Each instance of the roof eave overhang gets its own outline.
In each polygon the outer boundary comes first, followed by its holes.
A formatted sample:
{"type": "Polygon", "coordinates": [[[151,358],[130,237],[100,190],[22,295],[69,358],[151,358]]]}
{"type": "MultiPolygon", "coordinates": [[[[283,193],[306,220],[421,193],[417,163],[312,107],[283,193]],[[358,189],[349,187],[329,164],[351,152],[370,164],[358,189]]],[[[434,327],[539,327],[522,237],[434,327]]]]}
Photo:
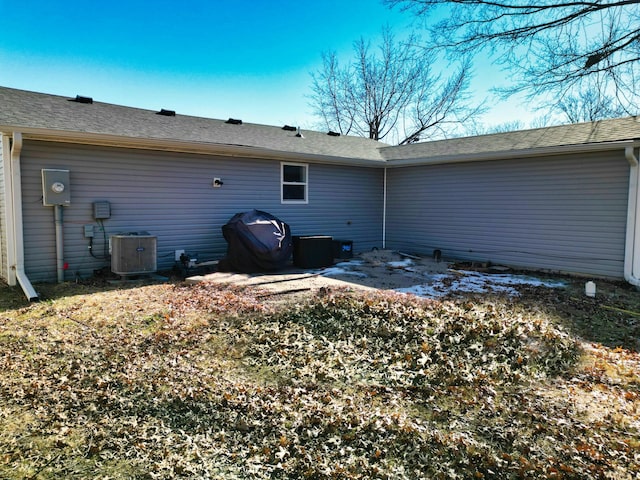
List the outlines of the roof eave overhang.
{"type": "Polygon", "coordinates": [[[170,139],[163,139],[128,137],[113,135],[34,128],[26,128],[0,125],[0,132],[12,133],[16,131],[21,132],[25,140],[32,140],[89,145],[137,149],[234,157],[269,160],[292,161],[353,166],[376,167],[384,166],[386,161],[329,155],[284,151],[246,145],[185,141],[170,139]]]}
{"type": "Polygon", "coordinates": [[[473,162],[505,160],[512,160],[521,158],[546,157],[561,155],[623,150],[628,147],[636,148],[640,147],[640,140],[623,140],[619,141],[565,145],[557,146],[510,150],[494,152],[485,152],[473,154],[445,155],[430,157],[420,157],[404,159],[398,159],[388,158],[385,166],[389,168],[410,166],[433,165],[473,162]]]}
{"type": "MultiPolygon", "coordinates": [[[[479,153],[395,159],[391,156],[380,160],[286,151],[246,145],[216,143],[133,137],[28,127],[21,127],[0,125],[0,132],[10,133],[21,132],[24,140],[34,140],[45,141],[149,150],[269,160],[292,161],[366,167],[384,167],[391,168],[502,160],[515,160],[520,158],[547,157],[560,155],[622,150],[628,147],[640,148],[640,139],[593,143],[577,144],[479,153]]],[[[395,147],[385,147],[381,153],[384,158],[384,150],[395,147]]]]}

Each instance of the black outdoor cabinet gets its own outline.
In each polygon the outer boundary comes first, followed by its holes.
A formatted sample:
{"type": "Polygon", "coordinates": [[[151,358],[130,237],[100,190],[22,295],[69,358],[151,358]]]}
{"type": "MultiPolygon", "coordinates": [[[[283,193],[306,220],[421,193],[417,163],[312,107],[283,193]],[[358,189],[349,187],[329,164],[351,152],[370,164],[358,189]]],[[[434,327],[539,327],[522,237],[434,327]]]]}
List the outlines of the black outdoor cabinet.
{"type": "Polygon", "coordinates": [[[317,268],[329,266],[333,264],[333,238],[330,236],[315,235],[313,236],[293,236],[293,261],[295,266],[302,268],[317,268]]]}

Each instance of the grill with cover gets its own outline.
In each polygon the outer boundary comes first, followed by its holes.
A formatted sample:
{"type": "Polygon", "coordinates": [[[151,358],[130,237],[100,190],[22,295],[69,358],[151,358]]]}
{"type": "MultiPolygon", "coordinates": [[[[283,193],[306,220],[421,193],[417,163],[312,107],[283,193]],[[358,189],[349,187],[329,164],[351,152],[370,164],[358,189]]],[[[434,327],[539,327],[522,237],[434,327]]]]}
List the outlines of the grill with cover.
{"type": "Polygon", "coordinates": [[[288,225],[276,217],[266,212],[255,210],[236,214],[222,228],[223,235],[228,244],[227,255],[219,261],[218,270],[248,273],[279,270],[287,266],[293,250],[291,233],[288,225]]]}

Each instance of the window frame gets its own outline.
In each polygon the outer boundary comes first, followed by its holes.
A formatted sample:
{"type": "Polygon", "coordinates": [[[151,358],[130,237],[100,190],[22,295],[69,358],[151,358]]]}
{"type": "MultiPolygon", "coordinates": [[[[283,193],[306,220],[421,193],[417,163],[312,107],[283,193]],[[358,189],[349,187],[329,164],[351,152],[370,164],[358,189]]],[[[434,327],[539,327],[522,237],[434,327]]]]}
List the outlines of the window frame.
{"type": "Polygon", "coordinates": [[[281,204],[309,204],[309,188],[308,190],[309,165],[304,163],[288,162],[281,162],[281,186],[280,190],[281,196],[281,204]],[[304,182],[287,182],[284,178],[284,171],[287,166],[303,167],[304,171],[304,182]],[[285,199],[284,196],[285,185],[302,186],[304,187],[304,199],[285,199]]]}

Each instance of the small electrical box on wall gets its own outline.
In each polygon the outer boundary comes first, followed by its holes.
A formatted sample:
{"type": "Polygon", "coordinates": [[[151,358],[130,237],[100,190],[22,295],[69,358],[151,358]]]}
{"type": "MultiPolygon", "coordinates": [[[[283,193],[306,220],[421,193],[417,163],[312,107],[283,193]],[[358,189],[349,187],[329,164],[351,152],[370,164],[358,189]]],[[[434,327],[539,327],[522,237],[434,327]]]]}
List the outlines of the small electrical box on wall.
{"type": "Polygon", "coordinates": [[[43,203],[44,206],[53,206],[60,205],[65,206],[70,205],[70,170],[50,169],[42,169],[43,203]]]}
{"type": "Polygon", "coordinates": [[[96,201],[93,203],[94,211],[94,219],[99,220],[105,219],[109,219],[111,215],[110,206],[110,201],[96,201]]]}

